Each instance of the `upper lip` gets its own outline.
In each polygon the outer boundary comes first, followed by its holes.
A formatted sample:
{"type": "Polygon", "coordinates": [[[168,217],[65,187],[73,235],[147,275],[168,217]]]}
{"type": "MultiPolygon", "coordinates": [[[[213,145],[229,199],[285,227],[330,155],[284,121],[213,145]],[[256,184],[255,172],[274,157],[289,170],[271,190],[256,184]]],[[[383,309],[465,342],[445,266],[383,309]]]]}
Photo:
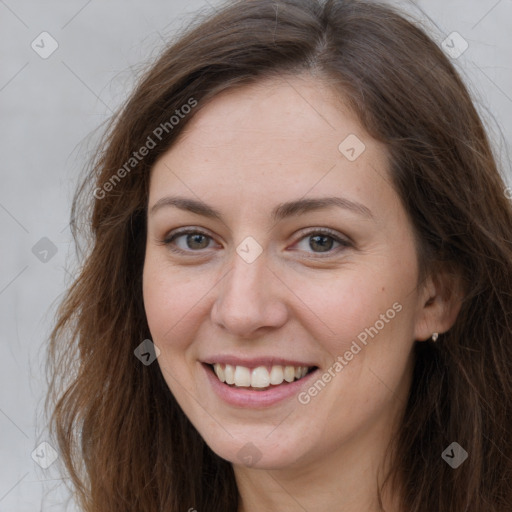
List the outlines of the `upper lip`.
{"type": "Polygon", "coordinates": [[[213,356],[201,361],[205,364],[228,364],[234,366],[241,366],[253,369],[261,366],[270,367],[275,365],[301,367],[313,367],[318,366],[313,363],[288,359],[280,357],[271,357],[267,356],[251,358],[245,358],[229,355],[221,355],[217,356],[213,356]]]}

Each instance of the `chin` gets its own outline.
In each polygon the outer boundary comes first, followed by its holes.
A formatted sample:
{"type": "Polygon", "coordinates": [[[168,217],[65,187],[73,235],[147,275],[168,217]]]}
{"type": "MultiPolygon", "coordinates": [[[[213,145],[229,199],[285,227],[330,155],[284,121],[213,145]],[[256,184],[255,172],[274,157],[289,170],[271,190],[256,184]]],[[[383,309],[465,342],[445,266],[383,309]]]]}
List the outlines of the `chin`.
{"type": "Polygon", "coordinates": [[[242,430],[239,425],[237,435],[232,437],[224,431],[217,437],[213,437],[211,432],[203,438],[210,448],[220,457],[236,465],[258,469],[277,469],[290,468],[306,456],[305,440],[299,436],[295,437],[293,433],[282,430],[278,436],[270,429],[255,425],[242,430]]]}

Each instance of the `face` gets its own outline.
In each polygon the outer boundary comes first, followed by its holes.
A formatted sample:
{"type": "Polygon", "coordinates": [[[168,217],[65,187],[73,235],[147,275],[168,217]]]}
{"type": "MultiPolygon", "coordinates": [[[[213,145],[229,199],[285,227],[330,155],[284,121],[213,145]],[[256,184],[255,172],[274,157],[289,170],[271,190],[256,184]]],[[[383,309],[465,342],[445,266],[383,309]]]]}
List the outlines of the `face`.
{"type": "Polygon", "coordinates": [[[424,301],[418,282],[418,268],[412,228],[388,175],[386,148],[370,137],[332,90],[314,77],[271,79],[220,94],[195,115],[178,141],[155,163],[150,180],[146,254],[143,278],[144,304],[153,341],[161,351],[157,361],[168,386],[185,413],[214,452],[235,464],[277,469],[312,463],[339,451],[377,444],[387,437],[409,389],[412,364],[411,352],[424,301]]]}

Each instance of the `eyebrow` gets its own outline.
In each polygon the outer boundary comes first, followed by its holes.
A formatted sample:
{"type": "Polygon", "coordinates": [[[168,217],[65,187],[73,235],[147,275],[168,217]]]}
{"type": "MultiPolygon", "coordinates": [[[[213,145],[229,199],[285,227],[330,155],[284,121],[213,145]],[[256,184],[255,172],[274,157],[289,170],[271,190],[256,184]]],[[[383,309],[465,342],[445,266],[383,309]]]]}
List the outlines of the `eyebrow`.
{"type": "MultiPolygon", "coordinates": [[[[275,222],[292,216],[301,215],[311,212],[334,207],[337,207],[351,211],[364,217],[370,219],[374,218],[372,212],[363,204],[342,197],[334,196],[326,197],[303,199],[296,200],[279,204],[272,212],[271,217],[275,222]]],[[[199,200],[178,196],[170,196],[159,199],[151,208],[150,215],[164,207],[174,207],[213,219],[222,220],[222,216],[219,211],[199,200]]]]}

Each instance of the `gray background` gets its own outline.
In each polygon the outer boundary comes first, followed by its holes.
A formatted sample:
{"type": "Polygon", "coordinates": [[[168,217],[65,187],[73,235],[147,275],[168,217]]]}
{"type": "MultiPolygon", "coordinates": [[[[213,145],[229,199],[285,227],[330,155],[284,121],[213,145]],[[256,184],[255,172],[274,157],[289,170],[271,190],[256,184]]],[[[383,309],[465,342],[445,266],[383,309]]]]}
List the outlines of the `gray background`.
{"type": "MultiPolygon", "coordinates": [[[[35,448],[46,439],[46,426],[41,416],[45,390],[44,363],[46,339],[51,328],[55,307],[70,279],[74,258],[68,222],[70,203],[77,179],[98,140],[98,127],[125,98],[133,84],[135,70],[149,57],[157,55],[165,40],[190,20],[190,13],[214,7],[218,2],[174,0],[141,2],[112,0],[70,0],[66,1],[0,0],[0,146],[1,150],[0,177],[0,334],[0,512],[64,511],[66,492],[55,464],[44,470],[30,457],[35,448]],[[58,49],[46,59],[41,58],[30,45],[44,30],[58,42],[58,49]],[[45,237],[53,244],[56,255],[33,252],[32,247],[50,248],[45,237]]],[[[507,143],[512,135],[512,0],[432,0],[417,2],[404,0],[395,2],[418,17],[440,44],[450,34],[456,30],[470,46],[455,62],[471,90],[490,131],[509,186],[512,182],[507,143]]]]}

